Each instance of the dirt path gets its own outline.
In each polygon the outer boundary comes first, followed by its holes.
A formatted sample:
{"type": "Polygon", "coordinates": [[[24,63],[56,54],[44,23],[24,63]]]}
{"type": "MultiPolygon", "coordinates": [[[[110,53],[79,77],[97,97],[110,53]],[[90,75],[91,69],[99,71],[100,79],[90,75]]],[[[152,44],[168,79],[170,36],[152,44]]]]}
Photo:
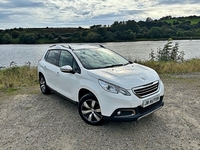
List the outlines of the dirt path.
{"type": "Polygon", "coordinates": [[[22,94],[14,94],[11,96],[1,96],[0,105],[0,150],[10,149],[17,150],[28,150],[43,149],[48,150],[93,149],[120,149],[150,150],[177,149],[186,150],[190,149],[195,150],[200,150],[200,73],[191,74],[176,76],[161,76],[165,86],[165,98],[164,96],[165,105],[162,109],[147,117],[137,122],[110,122],[102,126],[91,126],[84,123],[78,114],[77,106],[65,99],[55,94],[47,95],[49,96],[42,95],[37,87],[26,88],[20,92],[22,94]]]}

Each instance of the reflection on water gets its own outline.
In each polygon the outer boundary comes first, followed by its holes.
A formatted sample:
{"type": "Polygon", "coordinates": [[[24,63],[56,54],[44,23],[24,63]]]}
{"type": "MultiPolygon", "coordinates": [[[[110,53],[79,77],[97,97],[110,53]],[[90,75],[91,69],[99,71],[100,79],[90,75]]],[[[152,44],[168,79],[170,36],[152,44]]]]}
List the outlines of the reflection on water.
{"type": "MultiPolygon", "coordinates": [[[[18,44],[16,45],[0,45],[0,66],[4,66],[8,67],[12,61],[16,62],[18,66],[19,65],[24,65],[27,61],[31,62],[31,66],[37,66],[38,61],[41,57],[44,52],[51,44],[46,44],[26,45],[22,45],[18,44]]],[[[102,45],[119,53],[125,57],[127,58],[131,58],[131,60],[149,60],[149,53],[153,50],[156,52],[159,48],[163,48],[167,41],[141,41],[137,42],[117,42],[101,43],[102,45]]],[[[179,51],[184,51],[185,53],[184,59],[200,58],[200,40],[181,40],[179,41],[173,41],[174,43],[177,42],[179,43],[179,51]]],[[[69,44],[72,45],[74,44],[69,44]]]]}

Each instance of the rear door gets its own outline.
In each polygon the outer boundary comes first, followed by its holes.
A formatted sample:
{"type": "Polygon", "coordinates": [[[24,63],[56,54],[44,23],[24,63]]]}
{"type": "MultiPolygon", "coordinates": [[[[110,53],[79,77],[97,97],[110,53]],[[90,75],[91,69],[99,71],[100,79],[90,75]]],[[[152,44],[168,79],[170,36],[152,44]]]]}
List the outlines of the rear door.
{"type": "Polygon", "coordinates": [[[61,50],[60,52],[60,50],[49,50],[46,55],[45,58],[46,62],[43,67],[45,71],[45,78],[48,86],[54,90],[57,91],[57,88],[58,84],[57,79],[59,75],[59,68],[58,64],[61,50]]]}

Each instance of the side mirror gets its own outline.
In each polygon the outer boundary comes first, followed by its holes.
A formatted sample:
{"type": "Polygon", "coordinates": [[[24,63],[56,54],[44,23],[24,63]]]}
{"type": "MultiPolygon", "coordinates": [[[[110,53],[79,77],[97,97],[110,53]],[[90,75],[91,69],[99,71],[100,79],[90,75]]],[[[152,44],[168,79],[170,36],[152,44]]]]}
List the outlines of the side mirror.
{"type": "Polygon", "coordinates": [[[75,73],[72,68],[71,66],[68,65],[60,67],[60,69],[62,72],[69,73],[75,73]]]}

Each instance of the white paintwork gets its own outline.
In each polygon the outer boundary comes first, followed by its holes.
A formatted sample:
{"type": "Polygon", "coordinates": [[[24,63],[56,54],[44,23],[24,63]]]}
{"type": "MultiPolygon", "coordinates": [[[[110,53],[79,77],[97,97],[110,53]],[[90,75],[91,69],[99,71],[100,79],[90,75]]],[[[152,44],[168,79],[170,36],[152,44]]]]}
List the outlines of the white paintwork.
{"type": "MultiPolygon", "coordinates": [[[[124,66],[110,68],[89,70],[84,68],[79,60],[70,48],[65,47],[58,45],[59,46],[54,46],[47,49],[57,49],[66,50],[70,52],[74,57],[78,64],[81,70],[81,73],[70,73],[62,72],[59,67],[49,63],[45,61],[44,56],[42,58],[39,62],[38,67],[38,72],[42,73],[46,80],[47,85],[54,90],[67,97],[77,102],[79,101],[78,96],[80,89],[86,89],[92,93],[96,96],[100,104],[101,110],[102,115],[109,117],[116,109],[121,108],[132,108],[142,106],[143,101],[147,101],[155,97],[159,97],[164,95],[164,86],[157,73],[152,69],[135,63],[124,66]],[[158,92],[154,94],[144,98],[139,98],[133,93],[131,89],[135,87],[141,86],[155,81],[159,81],[159,88],[158,92]],[[116,94],[108,92],[101,87],[98,80],[102,80],[123,88],[127,90],[131,94],[130,96],[126,96],[120,93],[116,94]]],[[[92,48],[95,46],[81,45],[75,45],[72,49],[78,49],[87,47],[92,48]]]]}

